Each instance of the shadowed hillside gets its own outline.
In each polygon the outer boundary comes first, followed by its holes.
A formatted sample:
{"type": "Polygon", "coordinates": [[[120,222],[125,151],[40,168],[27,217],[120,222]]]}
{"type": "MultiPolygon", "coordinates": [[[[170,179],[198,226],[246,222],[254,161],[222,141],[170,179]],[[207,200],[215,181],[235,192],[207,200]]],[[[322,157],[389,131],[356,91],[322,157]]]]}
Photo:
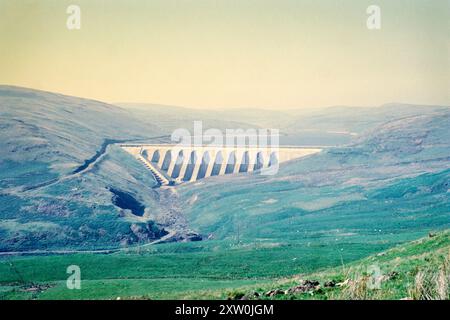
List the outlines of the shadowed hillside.
{"type": "MultiPolygon", "coordinates": [[[[95,101],[26,89],[2,86],[0,92],[1,131],[3,136],[0,181],[2,202],[0,230],[2,251],[89,249],[117,248],[152,242],[169,232],[173,240],[185,240],[199,233],[205,238],[229,241],[238,244],[242,241],[287,243],[298,240],[300,244],[340,245],[345,244],[361,246],[368,241],[373,241],[373,248],[366,243],[366,249],[374,251],[385,245],[414,238],[429,227],[445,227],[448,210],[448,194],[440,182],[448,178],[449,136],[449,108],[393,105],[367,109],[374,117],[368,119],[365,112],[346,107],[332,108],[323,114],[293,116],[298,128],[293,131],[293,137],[309,126],[316,126],[321,133],[326,127],[338,130],[357,131],[349,146],[325,149],[322,153],[283,165],[276,176],[245,175],[218,177],[165,190],[154,190],[154,178],[140,163],[113,144],[118,141],[168,142],[167,133],[170,128],[204,117],[210,124],[225,128],[230,125],[242,125],[251,118],[252,110],[243,111],[240,123],[231,112],[217,112],[210,114],[196,110],[189,118],[182,117],[190,110],[181,108],[169,117],[171,106],[154,114],[144,106],[125,109],[95,101]],[[413,185],[419,192],[398,197],[393,196],[401,184],[413,185]],[[348,115],[351,121],[341,121],[337,114],[348,115]],[[439,198],[439,205],[429,206],[439,198]],[[418,208],[427,211],[420,214],[418,208]]],[[[293,123],[283,114],[276,118],[272,111],[260,112],[252,124],[279,123],[285,131],[293,123]]],[[[362,255],[349,249],[349,258],[354,259],[362,255]]]]}
{"type": "Polygon", "coordinates": [[[108,248],[142,241],[147,242],[158,238],[161,234],[149,215],[149,208],[156,206],[157,196],[152,188],[155,184],[153,177],[129,156],[110,144],[119,141],[129,141],[160,136],[159,128],[141,122],[127,111],[118,107],[95,101],[21,88],[0,86],[0,130],[2,138],[0,142],[0,181],[2,206],[0,210],[0,251],[16,251],[82,248],[108,248]],[[146,213],[137,218],[126,205],[116,206],[113,200],[118,198],[111,192],[111,187],[118,190],[140,204],[146,213]]]}
{"type": "Polygon", "coordinates": [[[450,113],[448,108],[435,115],[414,116],[388,122],[360,137],[356,143],[350,146],[325,150],[320,154],[288,163],[280,168],[280,172],[273,176],[261,176],[250,174],[238,177],[214,177],[208,183],[200,182],[179,187],[180,197],[190,205],[186,209],[191,224],[204,234],[216,239],[231,239],[245,241],[252,239],[263,241],[297,241],[304,244],[326,244],[339,247],[339,244],[369,244],[379,241],[390,243],[412,239],[432,228],[445,228],[449,226],[450,203],[448,193],[450,149],[449,137],[450,113]]]}

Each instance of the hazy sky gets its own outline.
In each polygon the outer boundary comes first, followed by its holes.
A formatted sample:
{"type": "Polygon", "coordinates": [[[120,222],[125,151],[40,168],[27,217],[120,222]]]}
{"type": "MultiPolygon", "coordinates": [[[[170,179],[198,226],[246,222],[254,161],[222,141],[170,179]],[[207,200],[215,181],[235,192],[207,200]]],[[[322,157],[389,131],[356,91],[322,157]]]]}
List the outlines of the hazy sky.
{"type": "Polygon", "coordinates": [[[143,102],[202,107],[238,107],[299,108],[333,105],[376,105],[388,102],[404,102],[430,104],[450,104],[449,2],[445,0],[370,0],[291,0],[201,0],[181,1],[159,0],[88,0],[84,1],[46,0],[33,1],[0,0],[0,84],[12,84],[112,102],[143,102]],[[381,6],[381,30],[370,30],[366,28],[367,8],[371,3],[381,6]],[[81,30],[68,30],[66,10],[69,3],[81,6],[81,30]]]}

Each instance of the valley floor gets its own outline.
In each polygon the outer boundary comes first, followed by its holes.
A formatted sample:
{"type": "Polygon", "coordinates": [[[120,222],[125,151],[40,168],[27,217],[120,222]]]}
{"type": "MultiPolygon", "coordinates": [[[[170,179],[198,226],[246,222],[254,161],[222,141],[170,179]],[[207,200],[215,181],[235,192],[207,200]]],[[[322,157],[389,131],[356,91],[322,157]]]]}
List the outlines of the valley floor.
{"type": "Polygon", "coordinates": [[[118,299],[218,299],[438,299],[449,299],[448,285],[450,273],[450,231],[446,230],[415,241],[406,243],[374,255],[341,265],[334,258],[326,262],[326,254],[314,266],[312,257],[308,258],[310,268],[298,267],[294,260],[291,264],[286,262],[284,248],[273,248],[244,246],[223,250],[223,243],[211,242],[207,244],[186,243],[157,245],[151,248],[130,250],[129,252],[112,254],[79,254],[4,258],[0,259],[0,299],[118,299]],[[70,265],[79,265],[81,270],[81,290],[69,290],[66,285],[67,277],[66,268],[70,265]]]}

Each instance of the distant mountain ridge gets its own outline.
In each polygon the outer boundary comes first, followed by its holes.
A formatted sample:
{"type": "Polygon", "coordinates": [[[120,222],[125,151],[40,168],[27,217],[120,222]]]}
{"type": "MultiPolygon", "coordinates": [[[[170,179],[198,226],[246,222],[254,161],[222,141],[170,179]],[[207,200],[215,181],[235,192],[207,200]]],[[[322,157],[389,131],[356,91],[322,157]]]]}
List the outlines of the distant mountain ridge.
{"type": "Polygon", "coordinates": [[[322,238],[330,244],[333,238],[345,241],[346,237],[338,234],[355,235],[347,240],[359,242],[359,237],[378,239],[389,239],[393,233],[408,237],[421,230],[449,227],[450,199],[449,195],[450,151],[450,109],[445,108],[433,114],[413,115],[384,123],[358,137],[349,145],[327,149],[316,155],[287,163],[273,176],[263,176],[235,177],[231,182],[231,177],[212,179],[207,183],[181,187],[184,201],[191,204],[185,209],[191,224],[200,231],[218,239],[229,239],[234,237],[238,225],[240,239],[262,238],[282,241],[288,238],[302,240],[298,233],[322,238]],[[339,231],[335,236],[329,229],[339,231]]]}
{"type": "Polygon", "coordinates": [[[376,107],[358,107],[336,106],[297,111],[286,109],[276,110],[249,108],[232,108],[228,110],[214,109],[210,110],[164,105],[137,103],[121,103],[120,105],[142,119],[152,119],[152,115],[160,119],[158,123],[168,132],[180,127],[191,129],[194,120],[203,120],[205,129],[212,127],[221,129],[230,128],[272,128],[279,129],[281,135],[280,144],[321,145],[336,146],[353,142],[358,136],[367,132],[386,122],[416,115],[434,115],[450,110],[450,106],[413,105],[409,104],[391,103],[376,107]]]}
{"type": "Polygon", "coordinates": [[[25,156],[28,160],[58,162],[57,170],[64,172],[72,166],[76,166],[94,154],[99,148],[105,139],[132,139],[149,137],[158,135],[160,130],[156,125],[152,127],[142,123],[128,111],[118,107],[97,101],[72,97],[51,93],[21,88],[5,86],[0,86],[0,110],[2,139],[0,143],[0,154],[2,160],[22,161],[25,156]],[[67,164],[66,170],[63,164],[67,164]]]}
{"type": "MultiPolygon", "coordinates": [[[[0,200],[0,251],[14,251],[44,249],[97,249],[122,247],[154,241],[168,232],[176,240],[187,240],[198,232],[206,236],[228,239],[234,231],[235,215],[240,212],[239,222],[259,226],[253,234],[240,228],[241,237],[279,236],[280,229],[286,237],[295,237],[298,223],[311,222],[321,230],[323,222],[335,212],[351,215],[356,220],[361,218],[360,203],[368,200],[375,210],[387,210],[376,190],[392,191],[394,182],[411,178],[410,184],[417,184],[416,177],[427,172],[433,174],[448,169],[450,151],[449,142],[449,107],[437,107],[390,105],[378,108],[363,109],[343,108],[298,116],[268,111],[253,114],[255,110],[211,112],[175,109],[132,110],[96,101],[18,87],[0,86],[0,200]],[[171,129],[192,125],[192,120],[205,120],[205,127],[227,128],[264,126],[278,123],[285,141],[291,144],[320,143],[339,145],[314,156],[282,165],[279,174],[269,177],[248,175],[213,178],[165,192],[153,190],[155,182],[151,174],[138,162],[115,145],[105,145],[105,141],[136,140],[157,143],[168,142],[171,129]],[[338,208],[344,202],[349,209],[347,213],[338,208]],[[291,221],[284,230],[284,219],[291,221]],[[133,208],[139,208],[137,215],[133,213],[133,208]]],[[[434,179],[425,180],[436,193],[422,194],[412,202],[414,206],[426,209],[433,196],[445,200],[436,214],[437,224],[448,204],[445,191],[434,179]]]]}

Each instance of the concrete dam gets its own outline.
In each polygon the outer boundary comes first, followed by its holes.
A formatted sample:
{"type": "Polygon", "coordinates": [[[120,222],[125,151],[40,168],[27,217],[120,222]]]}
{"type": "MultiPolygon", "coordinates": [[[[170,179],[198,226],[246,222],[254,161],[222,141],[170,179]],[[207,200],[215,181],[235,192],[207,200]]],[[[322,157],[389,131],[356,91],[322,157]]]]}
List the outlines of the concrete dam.
{"type": "Polygon", "coordinates": [[[187,146],[164,144],[122,144],[121,147],[145,165],[151,172],[160,186],[175,185],[181,183],[192,182],[213,176],[232,174],[246,173],[255,171],[264,174],[275,174],[279,164],[288,161],[316,153],[320,152],[321,148],[305,147],[280,147],[274,148],[260,147],[227,147],[205,146],[187,146]]]}

